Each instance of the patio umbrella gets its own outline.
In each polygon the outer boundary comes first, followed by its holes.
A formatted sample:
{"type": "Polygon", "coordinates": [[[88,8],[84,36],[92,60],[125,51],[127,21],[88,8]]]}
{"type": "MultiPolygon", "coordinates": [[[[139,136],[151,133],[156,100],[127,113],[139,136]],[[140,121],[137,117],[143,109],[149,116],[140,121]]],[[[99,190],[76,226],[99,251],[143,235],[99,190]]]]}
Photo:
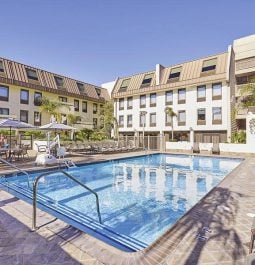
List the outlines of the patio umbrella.
{"type": "Polygon", "coordinates": [[[30,124],[20,121],[14,119],[10,119],[10,118],[8,119],[0,120],[0,128],[9,128],[10,133],[9,140],[10,138],[10,143],[9,148],[11,148],[11,135],[12,129],[30,128],[34,128],[34,126],[30,124]]]}
{"type": "Polygon", "coordinates": [[[44,130],[51,130],[55,131],[60,130],[68,130],[66,131],[70,130],[68,131],[72,130],[76,130],[76,128],[63,124],[59,123],[50,123],[39,127],[39,129],[44,130]]]}

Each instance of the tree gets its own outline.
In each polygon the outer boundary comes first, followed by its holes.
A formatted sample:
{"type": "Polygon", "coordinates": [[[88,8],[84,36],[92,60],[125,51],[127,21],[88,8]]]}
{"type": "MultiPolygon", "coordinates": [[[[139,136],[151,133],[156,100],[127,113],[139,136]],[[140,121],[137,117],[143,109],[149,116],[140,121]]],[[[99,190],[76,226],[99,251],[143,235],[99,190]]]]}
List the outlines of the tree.
{"type": "Polygon", "coordinates": [[[251,80],[251,83],[246,84],[241,87],[240,91],[241,97],[242,95],[241,101],[241,105],[243,108],[247,108],[251,106],[255,106],[255,79],[251,80]]]}
{"type": "Polygon", "coordinates": [[[81,119],[81,117],[77,115],[72,114],[68,114],[67,117],[67,119],[68,123],[72,126],[78,123],[81,119]]]}
{"type": "Polygon", "coordinates": [[[165,110],[166,115],[168,115],[170,117],[171,121],[172,138],[172,142],[173,140],[174,133],[173,122],[173,118],[177,116],[176,114],[171,107],[166,107],[165,110]]]}
{"type": "Polygon", "coordinates": [[[40,110],[41,112],[45,112],[49,113],[49,114],[54,116],[59,123],[61,120],[61,113],[58,111],[61,106],[66,106],[67,108],[67,105],[61,102],[53,101],[47,98],[48,97],[43,97],[41,103],[40,110]]]}
{"type": "Polygon", "coordinates": [[[111,136],[111,131],[114,126],[115,121],[114,112],[114,108],[113,101],[107,101],[103,106],[100,113],[100,119],[102,126],[103,124],[102,130],[109,139],[111,136]]]}

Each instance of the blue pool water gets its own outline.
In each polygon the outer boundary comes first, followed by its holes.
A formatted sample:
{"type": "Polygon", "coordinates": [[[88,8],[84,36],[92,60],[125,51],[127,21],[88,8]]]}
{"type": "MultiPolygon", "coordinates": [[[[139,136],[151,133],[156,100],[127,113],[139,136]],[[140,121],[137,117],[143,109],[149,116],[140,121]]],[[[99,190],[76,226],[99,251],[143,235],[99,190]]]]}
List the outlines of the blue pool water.
{"type": "MultiPolygon", "coordinates": [[[[237,159],[203,157],[197,156],[162,154],[153,155],[117,160],[80,166],[76,168],[70,168],[67,172],[98,193],[102,220],[102,226],[98,222],[95,196],[74,182],[58,172],[43,178],[40,182],[38,188],[38,200],[43,207],[57,213],[57,217],[61,218],[80,229],[93,235],[121,249],[128,251],[136,251],[149,245],[180,219],[183,215],[214,187],[229,173],[240,164],[241,160],[237,159]]],[[[9,191],[16,191],[15,195],[22,198],[31,198],[32,194],[28,187],[27,177],[23,175],[7,177],[7,182],[2,181],[2,185],[8,186],[9,191]]],[[[30,174],[30,185],[34,178],[42,172],[30,174]]]]}

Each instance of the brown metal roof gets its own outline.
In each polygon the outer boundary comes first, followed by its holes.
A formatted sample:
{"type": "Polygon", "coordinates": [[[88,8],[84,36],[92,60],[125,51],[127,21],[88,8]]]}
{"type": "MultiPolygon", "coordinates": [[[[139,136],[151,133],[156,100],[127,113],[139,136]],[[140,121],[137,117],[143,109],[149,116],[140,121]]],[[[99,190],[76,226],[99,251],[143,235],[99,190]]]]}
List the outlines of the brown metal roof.
{"type": "Polygon", "coordinates": [[[226,79],[227,63],[228,53],[227,52],[215,55],[214,55],[183,63],[163,68],[161,75],[161,81],[160,85],[156,85],[156,81],[155,71],[151,71],[149,72],[136,74],[128,77],[119,78],[115,85],[113,92],[113,97],[122,97],[126,95],[137,94],[148,92],[171,89],[172,88],[184,87],[192,85],[199,83],[205,83],[213,81],[217,81],[222,79],[226,79]],[[202,67],[205,60],[213,59],[217,57],[217,62],[215,71],[209,75],[201,74],[202,67]],[[182,67],[180,77],[178,81],[169,83],[169,76],[172,69],[178,67],[182,67]],[[154,73],[154,76],[150,86],[145,88],[141,86],[144,76],[149,73],[154,73]],[[118,92],[123,80],[130,78],[130,82],[128,87],[126,91],[118,92]]]}
{"type": "Polygon", "coordinates": [[[68,95],[76,97],[90,100],[95,101],[102,101],[106,100],[106,96],[108,99],[110,95],[106,95],[107,91],[103,91],[99,97],[95,89],[102,89],[100,87],[67,77],[40,69],[30,66],[13,61],[0,57],[0,60],[3,61],[4,73],[1,73],[1,82],[5,82],[8,84],[14,84],[36,89],[40,90],[44,90],[55,93],[68,95]],[[38,80],[32,80],[27,78],[26,68],[29,69],[35,70],[37,74],[38,80]],[[57,87],[54,77],[55,76],[63,78],[64,82],[64,87],[57,87]],[[80,83],[84,85],[84,92],[80,92],[76,83],[80,83]]]}

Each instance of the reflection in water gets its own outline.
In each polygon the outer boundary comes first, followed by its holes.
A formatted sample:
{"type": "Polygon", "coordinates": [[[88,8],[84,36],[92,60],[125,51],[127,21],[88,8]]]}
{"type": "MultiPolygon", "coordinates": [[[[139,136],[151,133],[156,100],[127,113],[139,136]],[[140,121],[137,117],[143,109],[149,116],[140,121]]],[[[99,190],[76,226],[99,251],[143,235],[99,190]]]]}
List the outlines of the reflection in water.
{"type": "MultiPolygon", "coordinates": [[[[169,228],[193,206],[227,174],[240,163],[240,160],[213,158],[195,156],[173,155],[150,155],[122,160],[88,165],[81,167],[70,169],[69,172],[98,193],[100,204],[100,209],[103,223],[116,232],[131,237],[144,243],[149,244],[160,236],[165,231],[169,228]]],[[[39,185],[39,194],[50,200],[54,201],[70,210],[75,211],[76,215],[89,217],[98,220],[96,208],[95,197],[74,182],[62,176],[58,178],[50,177],[44,179],[50,185],[39,185]]],[[[9,182],[11,186],[11,179],[15,180],[15,184],[26,188],[27,184],[26,179],[19,176],[18,178],[11,178],[9,182]]]]}

